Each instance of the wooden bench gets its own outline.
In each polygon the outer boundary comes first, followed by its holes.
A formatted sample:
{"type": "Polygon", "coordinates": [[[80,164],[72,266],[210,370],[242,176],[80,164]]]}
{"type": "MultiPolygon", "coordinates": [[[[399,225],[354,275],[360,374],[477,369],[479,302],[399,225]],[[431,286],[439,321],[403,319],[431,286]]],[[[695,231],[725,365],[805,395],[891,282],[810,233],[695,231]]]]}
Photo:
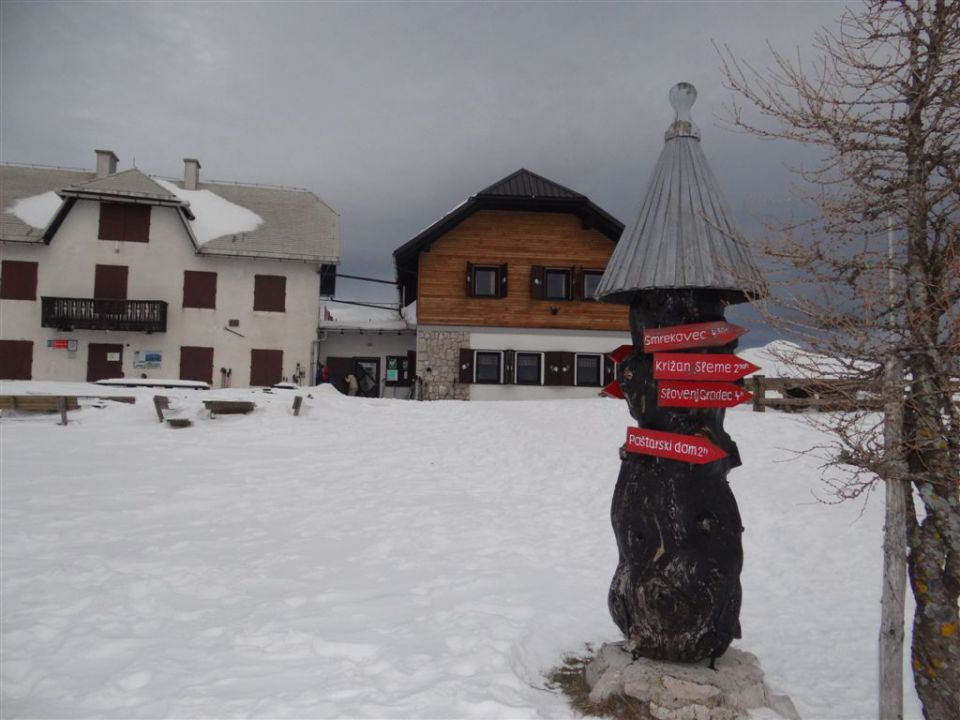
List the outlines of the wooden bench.
{"type": "Polygon", "coordinates": [[[256,407],[255,403],[248,401],[224,401],[213,400],[209,401],[203,401],[204,406],[210,412],[212,416],[220,414],[247,414],[253,411],[256,407]]]}
{"type": "Polygon", "coordinates": [[[15,410],[29,412],[55,412],[60,410],[58,403],[62,397],[68,410],[76,410],[80,408],[77,396],[33,395],[0,395],[0,410],[15,410]]]}
{"type": "Polygon", "coordinates": [[[60,424],[66,426],[68,422],[67,411],[80,409],[77,397],[73,396],[33,395],[1,395],[0,400],[0,410],[12,410],[20,412],[41,412],[48,413],[59,412],[61,417],[60,424]]]}

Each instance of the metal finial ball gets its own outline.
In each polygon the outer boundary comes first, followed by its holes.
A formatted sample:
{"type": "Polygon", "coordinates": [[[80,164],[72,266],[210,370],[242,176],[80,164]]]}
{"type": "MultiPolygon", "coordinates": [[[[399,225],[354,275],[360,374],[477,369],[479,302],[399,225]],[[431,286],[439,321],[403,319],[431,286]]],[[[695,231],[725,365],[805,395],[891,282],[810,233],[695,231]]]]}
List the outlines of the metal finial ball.
{"type": "Polygon", "coordinates": [[[683,121],[692,121],[690,111],[696,100],[697,94],[696,88],[691,83],[681,82],[672,87],[669,93],[669,100],[677,115],[677,119],[683,121]]]}

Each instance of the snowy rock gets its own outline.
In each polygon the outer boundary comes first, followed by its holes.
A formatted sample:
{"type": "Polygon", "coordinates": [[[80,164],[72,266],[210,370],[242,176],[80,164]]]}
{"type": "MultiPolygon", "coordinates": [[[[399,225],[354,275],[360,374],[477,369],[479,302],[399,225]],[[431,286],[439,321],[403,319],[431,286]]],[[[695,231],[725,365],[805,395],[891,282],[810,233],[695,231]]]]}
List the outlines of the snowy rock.
{"type": "Polygon", "coordinates": [[[774,693],[764,684],[764,675],[757,658],[750,653],[731,647],[716,663],[716,671],[703,664],[682,664],[641,658],[635,659],[622,643],[604,644],[597,656],[586,668],[586,681],[591,689],[590,696],[591,703],[599,703],[619,694],[647,703],[647,709],[653,717],[663,720],[737,720],[750,717],[751,712],[763,711],[763,717],[799,720],[799,715],[788,697],[774,693]]]}

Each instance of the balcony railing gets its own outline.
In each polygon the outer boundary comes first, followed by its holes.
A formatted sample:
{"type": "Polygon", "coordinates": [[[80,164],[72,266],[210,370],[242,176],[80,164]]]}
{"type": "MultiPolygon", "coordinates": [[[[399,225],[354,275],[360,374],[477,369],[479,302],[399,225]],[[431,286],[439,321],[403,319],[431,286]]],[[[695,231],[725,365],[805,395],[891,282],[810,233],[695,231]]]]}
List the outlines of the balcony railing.
{"type": "Polygon", "coordinates": [[[163,301],[48,297],[42,297],[42,326],[64,330],[81,329],[144,332],[166,332],[167,303],[163,301]]]}

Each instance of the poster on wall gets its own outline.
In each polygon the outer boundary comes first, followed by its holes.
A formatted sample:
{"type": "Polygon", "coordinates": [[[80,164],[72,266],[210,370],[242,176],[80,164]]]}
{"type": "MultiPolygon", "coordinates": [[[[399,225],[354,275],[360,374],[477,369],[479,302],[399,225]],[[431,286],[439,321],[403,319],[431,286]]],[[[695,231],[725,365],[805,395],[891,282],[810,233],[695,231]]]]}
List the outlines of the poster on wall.
{"type": "Polygon", "coordinates": [[[133,366],[138,369],[144,369],[157,368],[161,367],[162,355],[161,351],[149,350],[144,351],[135,351],[133,366]]]}

